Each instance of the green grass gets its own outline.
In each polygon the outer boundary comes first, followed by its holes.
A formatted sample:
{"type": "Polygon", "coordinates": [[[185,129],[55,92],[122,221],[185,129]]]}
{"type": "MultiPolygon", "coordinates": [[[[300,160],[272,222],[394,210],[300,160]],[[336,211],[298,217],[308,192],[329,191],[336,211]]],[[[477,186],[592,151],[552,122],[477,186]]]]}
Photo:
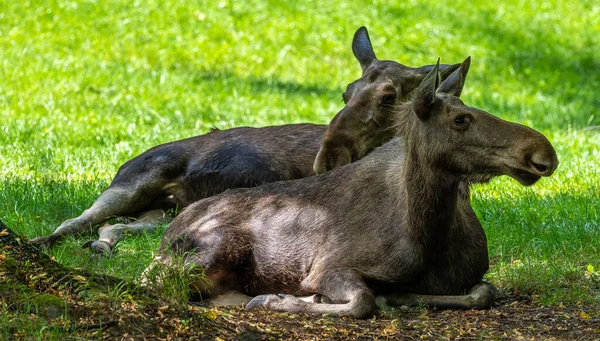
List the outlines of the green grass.
{"type": "MultiPolygon", "coordinates": [[[[599,68],[600,6],[594,1],[502,2],[460,0],[451,4],[438,1],[376,1],[371,4],[341,1],[292,3],[263,0],[243,1],[202,1],[183,5],[175,1],[0,1],[0,218],[17,231],[32,237],[49,233],[64,220],[82,213],[110,182],[120,164],[154,145],[207,132],[212,127],[256,126],[300,122],[326,123],[342,107],[341,96],[346,84],[360,76],[360,69],[350,50],[351,37],[360,24],[368,26],[377,56],[411,65],[431,64],[440,56],[445,63],[456,63],[471,55],[473,62],[463,97],[465,102],[507,119],[526,124],[545,133],[555,145],[562,164],[554,176],[526,189],[506,177],[475,188],[472,202],[487,232],[492,265],[487,278],[503,288],[540,296],[543,303],[600,302],[598,276],[590,276],[585,269],[589,263],[600,269],[600,132],[577,132],[584,127],[600,124],[599,68]]],[[[139,276],[157,248],[161,230],[122,241],[113,257],[103,259],[80,248],[86,238],[71,238],[47,251],[62,263],[127,278],[139,276]]]]}

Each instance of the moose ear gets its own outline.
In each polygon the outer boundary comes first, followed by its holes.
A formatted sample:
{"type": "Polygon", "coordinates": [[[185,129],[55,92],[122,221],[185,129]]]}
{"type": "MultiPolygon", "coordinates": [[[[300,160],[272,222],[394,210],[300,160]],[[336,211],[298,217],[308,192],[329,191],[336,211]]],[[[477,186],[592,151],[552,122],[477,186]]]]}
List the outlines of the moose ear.
{"type": "MultiPolygon", "coordinates": [[[[450,74],[460,67],[461,64],[450,64],[452,65],[445,64],[441,64],[439,65],[439,69],[440,77],[441,81],[445,80],[450,74]]],[[[415,69],[416,74],[421,76],[423,77],[432,70],[435,66],[436,65],[425,65],[415,69]]]]}
{"type": "Polygon", "coordinates": [[[442,82],[448,78],[453,72],[459,68],[462,64],[458,63],[459,64],[445,65],[440,65],[440,79],[442,82]]]}
{"type": "Polygon", "coordinates": [[[436,64],[425,77],[420,84],[416,91],[412,101],[412,109],[419,119],[424,120],[428,118],[431,105],[435,103],[436,99],[436,89],[440,81],[439,76],[439,57],[436,64]]]}
{"type": "Polygon", "coordinates": [[[352,45],[352,49],[355,56],[359,62],[363,70],[364,71],[373,61],[377,59],[373,50],[371,42],[366,27],[362,26],[356,32],[353,39],[352,45]]]}
{"type": "Polygon", "coordinates": [[[438,90],[438,92],[442,93],[446,93],[454,96],[459,97],[461,94],[464,84],[470,65],[470,57],[467,57],[457,70],[453,72],[443,81],[438,90]]]}

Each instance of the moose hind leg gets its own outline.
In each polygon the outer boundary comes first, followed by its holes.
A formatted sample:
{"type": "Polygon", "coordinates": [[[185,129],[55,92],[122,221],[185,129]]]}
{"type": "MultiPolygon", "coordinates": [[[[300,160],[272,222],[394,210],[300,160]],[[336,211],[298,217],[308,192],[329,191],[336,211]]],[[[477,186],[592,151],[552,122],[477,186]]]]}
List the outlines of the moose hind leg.
{"type": "Polygon", "coordinates": [[[412,306],[425,305],[431,307],[436,307],[442,309],[489,309],[494,303],[497,290],[492,284],[483,282],[474,286],[467,295],[424,295],[409,293],[399,293],[386,296],[378,297],[377,301],[380,306],[390,305],[391,306],[400,306],[405,305],[412,306]]]}
{"type": "Polygon", "coordinates": [[[134,212],[131,208],[137,198],[133,190],[116,187],[110,187],[103,192],[90,208],[86,210],[78,217],[64,221],[51,235],[44,237],[39,237],[30,241],[33,243],[43,245],[50,245],[64,237],[70,235],[76,235],[101,223],[113,217],[129,213],[134,212]]]}
{"type": "Polygon", "coordinates": [[[254,298],[245,308],[250,309],[262,306],[274,310],[295,313],[329,314],[335,316],[351,316],[357,318],[366,318],[372,315],[377,308],[373,294],[360,275],[352,271],[329,273],[322,276],[316,281],[310,279],[311,275],[302,283],[306,290],[316,292],[329,298],[334,303],[318,303],[306,302],[298,298],[291,295],[282,294],[276,295],[261,295],[254,298]],[[317,285],[311,285],[310,282],[315,282],[317,285]]]}
{"type": "Polygon", "coordinates": [[[161,225],[169,223],[174,218],[159,209],[155,210],[147,211],[140,215],[138,219],[130,223],[126,224],[105,225],[99,229],[99,239],[95,241],[86,242],[83,247],[89,246],[92,250],[100,254],[107,255],[111,253],[118,242],[123,239],[125,233],[129,232],[133,234],[137,234],[154,229],[161,225]]]}

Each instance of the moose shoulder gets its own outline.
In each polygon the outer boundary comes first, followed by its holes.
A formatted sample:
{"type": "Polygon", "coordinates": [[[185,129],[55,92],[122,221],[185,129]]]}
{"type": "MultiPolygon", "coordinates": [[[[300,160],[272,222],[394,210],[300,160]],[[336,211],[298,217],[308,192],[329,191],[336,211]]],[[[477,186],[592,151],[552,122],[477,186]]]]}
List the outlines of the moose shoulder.
{"type": "MultiPolygon", "coordinates": [[[[237,128],[214,132],[154,147],[122,165],[111,184],[94,203],[78,217],[64,221],[50,236],[33,239],[37,244],[51,244],[65,236],[79,233],[115,217],[130,217],[134,220],[129,223],[106,224],[99,229],[99,239],[84,244],[99,253],[109,254],[126,232],[134,233],[152,229],[173,219],[164,212],[173,207],[182,208],[197,200],[211,196],[232,188],[257,186],[269,182],[302,178],[314,175],[313,164],[328,126],[311,124],[288,125],[258,128],[237,128]]],[[[404,98],[414,89],[433,66],[413,68],[392,61],[378,60],[375,56],[366,28],[362,27],[355,33],[352,49],[363,70],[361,78],[349,84],[343,98],[346,102],[357,96],[363,97],[363,108],[373,114],[383,123],[390,114],[390,99],[399,101],[404,98]],[[384,89],[380,84],[385,84],[385,94],[377,89],[384,89]]],[[[345,136],[345,145],[320,152],[321,157],[339,160],[333,167],[338,167],[352,160],[334,154],[352,155],[355,160],[361,158],[372,149],[392,138],[387,125],[369,125],[367,130],[359,123],[363,120],[358,111],[356,115],[345,115],[336,122],[344,122],[344,129],[328,132],[330,138],[347,133],[349,129],[355,129],[352,135],[356,140],[345,136]]],[[[459,65],[445,65],[447,75],[459,65]]]]}
{"type": "Polygon", "coordinates": [[[171,264],[171,253],[184,254],[187,263],[201,267],[211,282],[199,288],[204,296],[237,289],[249,295],[258,295],[247,307],[265,306],[270,309],[293,312],[325,313],[365,318],[376,310],[375,295],[384,295],[390,304],[405,304],[417,299],[427,303],[445,307],[485,307],[493,303],[493,286],[480,282],[488,267],[487,243],[484,232],[470,204],[469,184],[487,181],[497,175],[509,175],[524,185],[531,185],[544,176],[550,176],[559,164],[551,143],[541,134],[524,126],[504,121],[481,110],[465,106],[459,97],[471,62],[469,58],[440,85],[438,68],[434,67],[421,83],[411,101],[399,105],[395,108],[396,134],[400,137],[378,149],[362,160],[319,176],[288,182],[268,184],[259,188],[234,190],[192,204],[175,219],[164,234],[158,261],[171,264]],[[330,299],[332,303],[315,303],[302,301],[294,296],[317,293],[330,299]],[[460,296],[472,288],[472,294],[460,296]]]}

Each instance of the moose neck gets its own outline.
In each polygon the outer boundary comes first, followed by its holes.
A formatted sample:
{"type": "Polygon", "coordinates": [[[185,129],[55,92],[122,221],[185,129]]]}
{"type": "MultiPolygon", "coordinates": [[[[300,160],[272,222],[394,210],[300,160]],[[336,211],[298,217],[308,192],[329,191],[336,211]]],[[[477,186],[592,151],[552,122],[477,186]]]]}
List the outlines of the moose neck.
{"type": "MultiPolygon", "coordinates": [[[[460,180],[443,169],[443,165],[428,158],[430,154],[424,144],[416,139],[407,138],[406,144],[407,150],[403,175],[406,187],[407,209],[408,207],[407,223],[412,234],[412,239],[426,248],[435,248],[441,251],[446,248],[453,229],[457,227],[458,203],[460,199],[460,180]]],[[[413,122],[413,127],[419,122],[413,122]]]]}

